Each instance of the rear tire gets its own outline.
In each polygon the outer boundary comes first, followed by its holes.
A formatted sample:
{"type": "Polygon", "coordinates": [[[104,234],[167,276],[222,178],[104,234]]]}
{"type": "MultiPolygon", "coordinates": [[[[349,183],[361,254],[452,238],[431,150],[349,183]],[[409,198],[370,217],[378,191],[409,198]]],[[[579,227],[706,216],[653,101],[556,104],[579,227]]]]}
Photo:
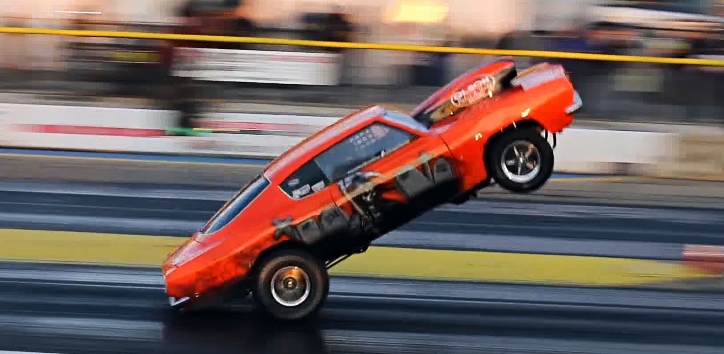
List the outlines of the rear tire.
{"type": "Polygon", "coordinates": [[[255,300],[265,311],[276,319],[288,321],[304,319],[317,313],[321,308],[327,297],[329,289],[329,278],[325,265],[315,257],[302,249],[285,249],[273,253],[261,260],[255,279],[252,292],[255,300]]]}
{"type": "Polygon", "coordinates": [[[488,152],[486,162],[488,170],[497,184],[509,191],[516,193],[529,193],[542,187],[548,180],[552,174],[554,165],[554,154],[551,145],[541,135],[536,127],[517,129],[506,132],[492,143],[488,152]]]}

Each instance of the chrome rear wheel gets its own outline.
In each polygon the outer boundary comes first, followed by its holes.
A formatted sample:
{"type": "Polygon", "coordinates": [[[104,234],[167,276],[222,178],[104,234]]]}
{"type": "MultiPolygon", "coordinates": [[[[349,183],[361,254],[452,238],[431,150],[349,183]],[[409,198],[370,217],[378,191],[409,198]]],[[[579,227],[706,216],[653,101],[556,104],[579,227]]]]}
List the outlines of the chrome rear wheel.
{"type": "Polygon", "coordinates": [[[276,302],[285,307],[292,307],[297,306],[305,301],[309,297],[311,285],[309,277],[305,271],[298,267],[294,266],[288,266],[280,269],[272,276],[271,285],[272,296],[276,302]]]}
{"type": "Polygon", "coordinates": [[[489,174],[496,183],[506,190],[516,193],[528,193],[538,189],[546,183],[552,174],[554,165],[554,159],[553,148],[540,133],[537,127],[528,126],[523,128],[508,130],[499,135],[492,140],[490,145],[486,150],[486,167],[489,174]]]}
{"type": "Polygon", "coordinates": [[[305,250],[293,248],[294,249],[281,249],[262,257],[255,268],[253,279],[252,292],[255,300],[265,311],[277,319],[284,320],[299,320],[315,314],[321,308],[327,297],[329,289],[329,278],[325,264],[305,250]]]}
{"type": "Polygon", "coordinates": [[[541,156],[536,146],[529,141],[523,140],[518,140],[511,143],[504,148],[501,158],[501,168],[506,177],[512,181],[519,183],[527,183],[534,179],[540,172],[541,156]]]}

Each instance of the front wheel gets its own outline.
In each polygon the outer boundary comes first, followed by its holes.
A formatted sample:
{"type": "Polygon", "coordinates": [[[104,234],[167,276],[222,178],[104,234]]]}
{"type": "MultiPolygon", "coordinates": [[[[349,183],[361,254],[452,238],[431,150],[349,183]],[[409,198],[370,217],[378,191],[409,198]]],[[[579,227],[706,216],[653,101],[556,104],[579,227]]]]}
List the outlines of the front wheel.
{"type": "Polygon", "coordinates": [[[325,266],[315,257],[303,250],[293,249],[279,251],[265,258],[259,266],[253,289],[253,295],[257,303],[262,306],[264,310],[274,317],[281,320],[299,320],[315,314],[321,307],[326,299],[329,289],[329,278],[325,266]]]}
{"type": "Polygon", "coordinates": [[[526,193],[534,191],[542,187],[552,175],[554,164],[554,156],[552,147],[541,135],[536,128],[527,128],[525,129],[508,131],[494,141],[488,154],[487,166],[497,184],[507,190],[517,193],[526,193]]]}

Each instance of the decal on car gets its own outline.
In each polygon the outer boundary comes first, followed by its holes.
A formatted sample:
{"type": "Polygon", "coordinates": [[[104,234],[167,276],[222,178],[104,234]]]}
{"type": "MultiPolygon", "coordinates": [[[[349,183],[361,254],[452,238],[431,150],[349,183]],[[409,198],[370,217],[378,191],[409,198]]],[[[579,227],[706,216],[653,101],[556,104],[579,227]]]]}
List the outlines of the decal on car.
{"type": "Polygon", "coordinates": [[[320,181],[311,186],[312,191],[317,192],[325,188],[325,183],[324,181],[320,181]]]}
{"type": "Polygon", "coordinates": [[[372,171],[357,171],[338,182],[340,190],[347,200],[360,215],[373,218],[377,217],[376,210],[371,202],[372,194],[379,183],[373,182],[371,178],[382,177],[380,173],[372,171]]]}
{"type": "Polygon", "coordinates": [[[306,184],[301,187],[292,191],[292,197],[297,199],[302,197],[310,193],[311,192],[311,188],[309,184],[306,184]]]}
{"type": "MultiPolygon", "coordinates": [[[[457,176],[450,161],[443,157],[437,157],[423,150],[414,162],[399,169],[395,174],[387,176],[376,171],[360,170],[350,173],[336,183],[349,208],[346,213],[339,205],[333,203],[315,215],[295,223],[292,217],[280,218],[273,221],[275,231],[274,236],[276,241],[284,235],[307,244],[314,244],[326,238],[337,235],[344,235],[347,239],[356,237],[371,238],[377,235],[379,223],[394,222],[398,218],[397,211],[405,213],[411,208],[421,207],[428,202],[419,199],[411,206],[410,201],[438,187],[455,180],[457,176]]],[[[324,180],[311,185],[306,184],[292,192],[294,198],[298,198],[308,193],[325,189],[324,180]]]]}
{"type": "Polygon", "coordinates": [[[275,226],[274,239],[277,240],[285,235],[296,241],[300,241],[306,244],[314,244],[321,240],[330,236],[347,233],[351,236],[356,235],[352,232],[355,227],[355,218],[349,216],[335,204],[334,204],[322,210],[319,214],[317,214],[294,225],[292,217],[288,217],[284,219],[275,219],[272,224],[275,226]]]}
{"type": "Polygon", "coordinates": [[[480,101],[486,97],[490,97],[495,90],[496,81],[493,76],[485,76],[477,79],[466,87],[455,91],[452,95],[450,101],[455,107],[468,107],[480,101]]]}
{"type": "Polygon", "coordinates": [[[284,219],[274,219],[272,222],[276,229],[273,236],[274,236],[275,241],[285,235],[295,238],[296,234],[296,230],[294,230],[293,223],[293,217],[288,217],[284,219]]]}
{"type": "Polygon", "coordinates": [[[396,180],[401,191],[409,198],[413,198],[435,186],[454,180],[456,176],[451,164],[448,160],[443,157],[436,159],[431,166],[432,156],[424,151],[418,159],[418,161],[425,172],[419,170],[418,166],[410,165],[403,166],[396,174],[396,180]]]}

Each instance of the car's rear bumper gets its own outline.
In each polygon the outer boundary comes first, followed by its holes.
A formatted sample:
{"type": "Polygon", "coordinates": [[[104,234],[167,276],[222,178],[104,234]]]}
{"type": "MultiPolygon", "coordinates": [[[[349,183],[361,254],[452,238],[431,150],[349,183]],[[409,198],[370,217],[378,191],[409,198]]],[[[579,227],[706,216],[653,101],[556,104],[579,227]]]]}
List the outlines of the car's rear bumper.
{"type": "Polygon", "coordinates": [[[581,108],[583,104],[582,100],[578,92],[574,91],[573,103],[570,106],[566,107],[565,112],[567,114],[572,114],[581,109],[581,108]]]}

